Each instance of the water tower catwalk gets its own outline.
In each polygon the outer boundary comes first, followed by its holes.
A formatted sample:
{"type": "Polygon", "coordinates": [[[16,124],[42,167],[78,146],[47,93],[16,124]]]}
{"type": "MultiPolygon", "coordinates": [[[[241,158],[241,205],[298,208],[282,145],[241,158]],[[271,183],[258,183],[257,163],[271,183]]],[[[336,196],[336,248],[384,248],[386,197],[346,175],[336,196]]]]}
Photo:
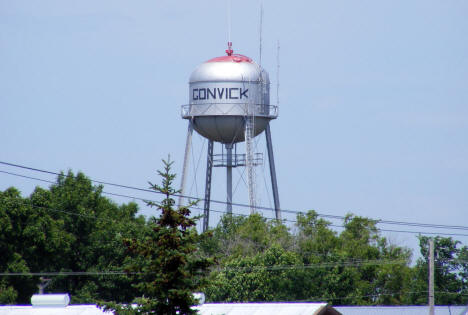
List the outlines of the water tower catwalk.
{"type": "MultiPolygon", "coordinates": [[[[208,230],[209,222],[212,167],[226,167],[227,190],[226,209],[227,213],[232,213],[232,167],[247,167],[247,181],[250,209],[251,213],[255,212],[256,206],[254,176],[254,167],[262,162],[262,155],[253,153],[253,138],[265,131],[276,220],[281,218],[280,207],[276,175],[270,128],[270,120],[277,118],[278,114],[278,107],[270,104],[270,83],[268,73],[250,58],[239,54],[234,54],[229,42],[227,55],[211,59],[201,64],[192,72],[189,82],[189,105],[182,105],[182,118],[187,119],[189,123],[181,185],[181,195],[184,196],[192,134],[194,129],[202,136],[208,139],[208,149],[205,188],[203,231],[208,230]],[[213,142],[220,142],[224,147],[221,154],[213,154],[213,142]],[[236,144],[244,141],[246,154],[237,154],[236,144]]],[[[179,201],[180,206],[184,201],[183,196],[179,201]]]]}

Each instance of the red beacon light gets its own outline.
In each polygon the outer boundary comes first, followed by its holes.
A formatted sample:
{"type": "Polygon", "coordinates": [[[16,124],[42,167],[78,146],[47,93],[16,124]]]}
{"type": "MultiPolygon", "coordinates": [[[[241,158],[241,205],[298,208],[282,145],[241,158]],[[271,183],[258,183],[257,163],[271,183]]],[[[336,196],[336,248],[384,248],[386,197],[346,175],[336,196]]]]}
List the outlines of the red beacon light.
{"type": "Polygon", "coordinates": [[[230,56],[233,54],[232,46],[232,42],[228,42],[228,49],[226,51],[227,55],[230,56]]]}

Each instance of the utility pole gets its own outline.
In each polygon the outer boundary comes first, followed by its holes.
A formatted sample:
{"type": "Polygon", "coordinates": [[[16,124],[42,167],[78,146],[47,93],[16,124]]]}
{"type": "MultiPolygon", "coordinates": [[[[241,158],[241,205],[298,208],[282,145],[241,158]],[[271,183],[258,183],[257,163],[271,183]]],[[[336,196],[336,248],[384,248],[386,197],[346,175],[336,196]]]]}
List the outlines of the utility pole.
{"type": "Polygon", "coordinates": [[[430,238],[429,241],[429,293],[428,300],[429,302],[429,315],[434,315],[434,242],[432,238],[430,238]]]}

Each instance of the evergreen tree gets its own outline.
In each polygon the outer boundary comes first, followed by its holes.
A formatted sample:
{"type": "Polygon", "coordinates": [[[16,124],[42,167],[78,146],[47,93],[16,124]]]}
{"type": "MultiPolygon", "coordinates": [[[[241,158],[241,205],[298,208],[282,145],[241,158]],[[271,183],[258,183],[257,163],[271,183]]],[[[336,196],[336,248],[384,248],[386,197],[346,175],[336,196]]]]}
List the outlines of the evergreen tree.
{"type": "Polygon", "coordinates": [[[179,192],[172,188],[175,175],[170,173],[172,161],[164,161],[164,171],[157,171],[162,178],[162,186],[149,183],[152,190],[163,194],[165,198],[159,203],[148,202],[148,205],[156,207],[162,214],[158,217],[151,217],[150,224],[153,232],[144,239],[135,239],[127,240],[127,244],[130,254],[131,261],[126,270],[131,274],[135,274],[135,287],[142,292],[143,296],[135,300],[135,305],[125,305],[107,304],[107,308],[113,309],[116,314],[193,314],[197,312],[190,307],[198,303],[192,294],[203,287],[205,270],[211,265],[211,259],[203,258],[198,250],[198,244],[202,236],[198,234],[195,228],[197,218],[190,217],[191,213],[189,207],[193,205],[174,208],[175,203],[173,196],[179,192]]]}

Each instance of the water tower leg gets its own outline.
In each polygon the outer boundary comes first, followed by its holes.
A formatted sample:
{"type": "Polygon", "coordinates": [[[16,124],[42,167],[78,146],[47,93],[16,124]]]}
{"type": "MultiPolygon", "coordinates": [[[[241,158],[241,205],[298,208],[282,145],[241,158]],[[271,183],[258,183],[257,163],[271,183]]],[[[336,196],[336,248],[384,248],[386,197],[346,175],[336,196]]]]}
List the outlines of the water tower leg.
{"type": "Polygon", "coordinates": [[[228,214],[232,214],[232,151],[233,145],[231,144],[226,144],[225,147],[226,147],[227,159],[227,206],[226,210],[228,214]]]}
{"type": "Polygon", "coordinates": [[[276,174],[274,158],[273,151],[271,136],[270,126],[268,122],[265,132],[267,145],[267,146],[270,170],[270,174],[272,185],[274,203],[276,219],[281,220],[280,204],[279,199],[278,188],[276,174]]]}
{"type": "Polygon", "coordinates": [[[209,139],[208,144],[207,164],[206,173],[205,194],[204,207],[203,228],[203,232],[207,231],[209,226],[209,213],[210,207],[211,185],[212,172],[213,162],[213,141],[209,139]]]}
{"type": "Polygon", "coordinates": [[[187,134],[184,161],[181,180],[180,194],[178,202],[178,207],[179,207],[183,206],[185,197],[185,186],[187,177],[188,167],[189,160],[191,147],[193,130],[193,125],[191,120],[189,120],[188,130],[187,134]]]}

